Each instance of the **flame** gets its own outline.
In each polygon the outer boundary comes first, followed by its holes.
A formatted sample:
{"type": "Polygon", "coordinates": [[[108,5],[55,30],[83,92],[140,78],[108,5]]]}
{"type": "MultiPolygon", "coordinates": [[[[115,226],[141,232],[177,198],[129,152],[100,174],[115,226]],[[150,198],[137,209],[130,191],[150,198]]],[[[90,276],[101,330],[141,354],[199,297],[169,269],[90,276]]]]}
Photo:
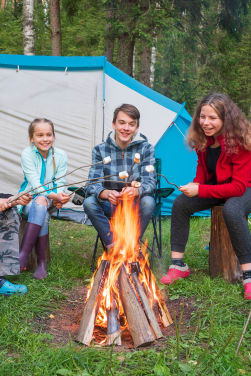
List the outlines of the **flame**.
{"type": "MultiPolygon", "coordinates": [[[[114,247],[106,252],[98,259],[97,271],[102,260],[106,260],[110,262],[109,271],[105,283],[102,295],[99,304],[99,310],[96,319],[96,325],[106,327],[107,325],[107,310],[111,308],[111,305],[115,303],[119,312],[120,321],[123,321],[125,328],[127,323],[119,293],[118,282],[118,278],[122,264],[124,264],[130,276],[130,263],[139,262],[140,270],[138,277],[143,286],[152,306],[159,301],[156,282],[155,278],[151,271],[148,259],[147,248],[147,241],[141,248],[139,240],[140,234],[139,211],[139,201],[136,202],[132,199],[128,199],[127,195],[122,195],[121,199],[111,220],[111,228],[113,233],[114,247]]],[[[89,298],[90,293],[94,279],[94,273],[89,289],[87,299],[89,298]]]]}

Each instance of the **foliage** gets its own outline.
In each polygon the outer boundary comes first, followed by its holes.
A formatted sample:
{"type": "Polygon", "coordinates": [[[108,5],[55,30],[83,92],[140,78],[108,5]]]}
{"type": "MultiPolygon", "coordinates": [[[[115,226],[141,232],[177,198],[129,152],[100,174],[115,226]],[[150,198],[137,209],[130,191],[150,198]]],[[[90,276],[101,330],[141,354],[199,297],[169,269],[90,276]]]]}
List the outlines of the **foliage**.
{"type": "MultiPolygon", "coordinates": [[[[121,66],[129,64],[125,57],[134,46],[134,59],[133,74],[136,79],[141,79],[142,63],[150,60],[142,59],[142,54],[149,53],[152,47],[156,47],[157,52],[155,70],[154,89],[180,103],[186,101],[188,110],[192,113],[197,102],[202,96],[212,90],[216,90],[227,93],[242,109],[248,116],[250,112],[250,87],[247,83],[250,76],[250,54],[249,50],[250,26],[250,0],[175,0],[171,1],[159,0],[61,0],[62,54],[68,56],[92,56],[103,55],[105,43],[109,38],[113,63],[121,66]]],[[[15,1],[13,6],[13,1],[7,0],[5,9],[0,11],[0,53],[22,54],[22,0],[15,1]]],[[[51,55],[49,11],[49,1],[34,0],[35,54],[40,55],[51,55]]]]}
{"type": "Polygon", "coordinates": [[[22,21],[20,13],[13,13],[11,7],[7,4],[6,10],[2,11],[0,10],[0,54],[23,54],[22,29],[22,21]]]}
{"type": "MultiPolygon", "coordinates": [[[[238,39],[235,34],[229,33],[219,27],[219,20],[217,16],[218,5],[218,1],[212,0],[206,3],[202,2],[203,7],[201,11],[203,15],[200,21],[191,23],[190,14],[184,14],[170,25],[168,29],[163,31],[162,35],[158,39],[157,51],[158,55],[156,66],[155,79],[155,89],[179,102],[187,101],[187,107],[192,113],[196,104],[202,96],[213,90],[223,92],[229,95],[241,108],[248,116],[250,109],[250,86],[244,84],[250,75],[248,40],[250,33],[250,18],[242,16],[242,34],[238,33],[238,39]]],[[[247,9],[250,15],[250,8],[247,9]]]]}
{"type": "MultiPolygon", "coordinates": [[[[25,296],[0,297],[0,363],[1,375],[16,376],[30,375],[35,376],[106,376],[110,375],[123,376],[166,376],[170,375],[181,376],[186,375],[224,376],[250,375],[250,361],[249,346],[251,337],[250,328],[246,333],[239,354],[234,356],[250,307],[243,299],[243,287],[239,285],[231,285],[218,278],[211,280],[208,275],[208,252],[203,248],[208,243],[210,219],[194,218],[191,222],[191,229],[186,258],[193,272],[189,279],[180,281],[169,287],[164,287],[168,294],[170,302],[180,300],[181,314],[171,313],[177,327],[176,334],[165,338],[161,349],[151,348],[123,352],[110,348],[83,347],[73,342],[71,337],[66,345],[56,345],[52,343],[53,336],[44,329],[42,324],[48,320],[51,314],[57,315],[59,307],[66,299],[66,291],[84,283],[90,276],[90,261],[96,234],[92,227],[61,221],[51,220],[50,231],[52,259],[48,269],[48,279],[41,281],[34,280],[31,273],[23,273],[19,276],[10,278],[12,282],[26,283],[30,292],[25,296]],[[193,307],[191,319],[184,318],[186,310],[193,307]],[[188,298],[190,299],[190,308],[185,303],[188,298]]],[[[155,276],[160,277],[169,263],[169,255],[165,252],[163,260],[155,259],[155,276]]],[[[164,249],[168,248],[170,228],[170,219],[163,221],[163,235],[164,249]]],[[[150,225],[145,236],[152,240],[152,230],[150,225]]]]}

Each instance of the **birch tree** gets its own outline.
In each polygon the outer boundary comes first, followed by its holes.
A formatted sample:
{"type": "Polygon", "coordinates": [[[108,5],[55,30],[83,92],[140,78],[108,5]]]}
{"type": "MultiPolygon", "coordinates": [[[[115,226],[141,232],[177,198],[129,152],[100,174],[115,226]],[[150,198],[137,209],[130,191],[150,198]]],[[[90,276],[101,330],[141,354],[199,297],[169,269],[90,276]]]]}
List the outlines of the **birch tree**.
{"type": "Polygon", "coordinates": [[[24,51],[24,55],[34,55],[34,25],[33,21],[34,1],[32,0],[23,0],[23,37],[24,51]]]}

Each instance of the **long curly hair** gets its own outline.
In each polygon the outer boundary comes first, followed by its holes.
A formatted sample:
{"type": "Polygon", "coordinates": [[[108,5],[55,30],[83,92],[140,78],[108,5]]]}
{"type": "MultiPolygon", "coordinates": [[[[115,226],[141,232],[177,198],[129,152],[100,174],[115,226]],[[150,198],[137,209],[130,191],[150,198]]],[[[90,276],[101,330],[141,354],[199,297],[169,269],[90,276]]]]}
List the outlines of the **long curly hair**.
{"type": "Polygon", "coordinates": [[[213,92],[204,97],[197,106],[187,136],[187,141],[191,148],[204,151],[207,143],[207,137],[204,133],[200,125],[200,115],[202,107],[206,105],[210,105],[215,110],[219,117],[223,122],[223,134],[225,147],[228,154],[237,152],[239,146],[240,146],[247,150],[251,150],[251,124],[243,114],[236,104],[225,94],[213,92]]]}

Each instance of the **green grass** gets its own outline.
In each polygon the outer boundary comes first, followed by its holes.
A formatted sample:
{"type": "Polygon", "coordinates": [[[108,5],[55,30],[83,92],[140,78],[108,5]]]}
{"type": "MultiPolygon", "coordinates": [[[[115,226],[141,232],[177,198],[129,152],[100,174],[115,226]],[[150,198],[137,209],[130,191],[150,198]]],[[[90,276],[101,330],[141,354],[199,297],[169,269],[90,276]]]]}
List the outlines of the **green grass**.
{"type": "MultiPolygon", "coordinates": [[[[50,226],[51,251],[52,257],[48,270],[48,278],[42,282],[34,280],[31,273],[23,273],[19,276],[8,278],[15,283],[26,283],[30,292],[25,296],[0,297],[0,376],[50,376],[62,375],[77,376],[128,375],[132,376],[149,375],[162,376],[175,375],[207,375],[211,376],[250,375],[250,351],[251,335],[250,326],[246,333],[237,357],[235,353],[251,304],[243,300],[243,288],[241,284],[232,285],[219,278],[211,280],[208,274],[208,252],[204,247],[208,244],[210,223],[209,219],[193,218],[191,222],[190,236],[185,257],[193,272],[189,279],[180,281],[172,286],[164,287],[171,301],[180,301],[188,299],[193,302],[192,318],[185,322],[186,330],[182,329],[181,317],[175,318],[175,311],[173,313],[177,334],[164,339],[166,346],[161,350],[149,349],[120,352],[112,348],[87,348],[75,343],[69,339],[68,344],[60,346],[52,343],[52,335],[43,331],[41,323],[52,313],[57,315],[57,310],[66,298],[66,291],[87,282],[91,275],[90,268],[90,261],[96,234],[92,227],[67,222],[52,220],[50,226]]],[[[170,248],[169,244],[170,222],[167,218],[163,223],[163,242],[164,254],[161,260],[155,258],[154,267],[155,274],[158,278],[166,271],[170,261],[170,248]]],[[[152,240],[152,232],[150,225],[145,237],[152,240]]],[[[185,317],[187,307],[185,303],[180,313],[185,317]]]]}

